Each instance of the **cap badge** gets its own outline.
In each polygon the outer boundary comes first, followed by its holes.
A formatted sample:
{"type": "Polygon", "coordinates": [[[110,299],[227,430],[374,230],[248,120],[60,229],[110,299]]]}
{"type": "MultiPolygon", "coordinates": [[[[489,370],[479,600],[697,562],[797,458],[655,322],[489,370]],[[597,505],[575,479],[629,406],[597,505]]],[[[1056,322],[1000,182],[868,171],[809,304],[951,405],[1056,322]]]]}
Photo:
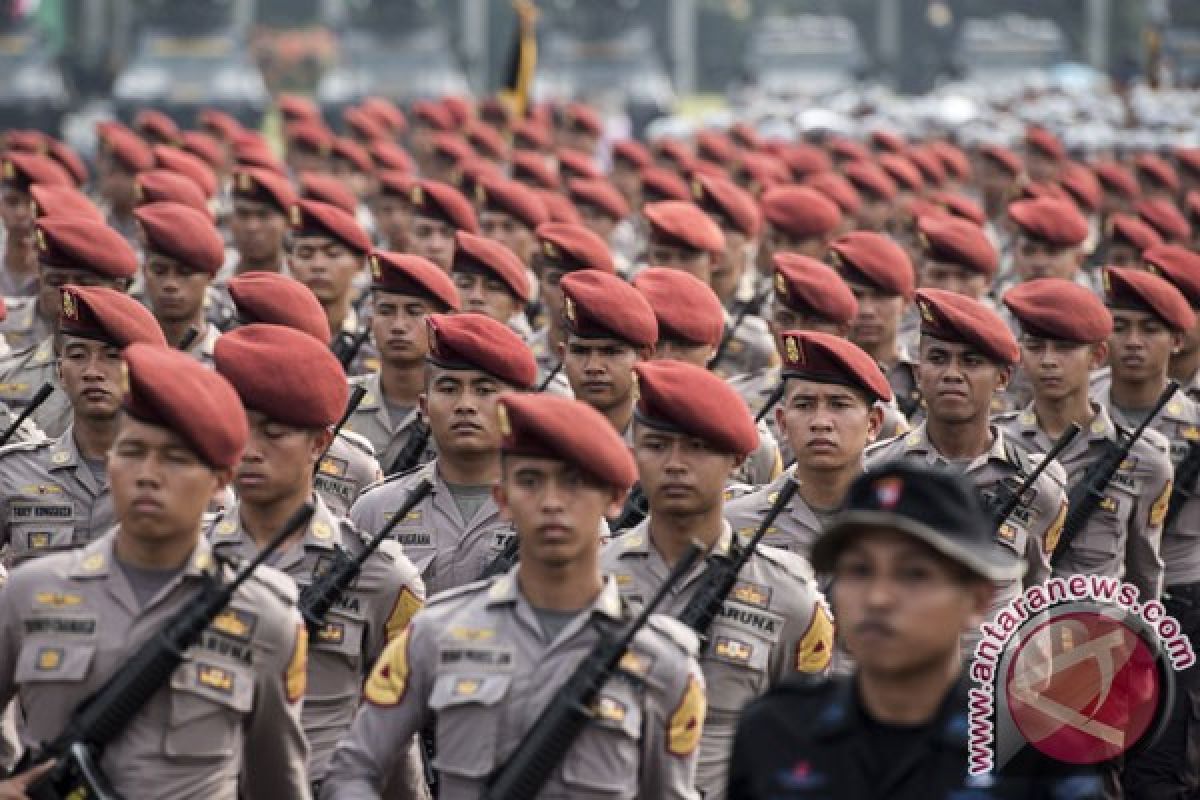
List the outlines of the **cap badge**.
{"type": "Polygon", "coordinates": [[[843,265],[843,257],[839,251],[831,249],[827,253],[827,259],[831,266],[837,268],[841,268],[843,265]]]}
{"type": "Polygon", "coordinates": [[[790,365],[803,365],[803,358],[798,344],[797,337],[788,335],[785,339],[785,347],[787,362],[790,365]]]}
{"type": "Polygon", "coordinates": [[[290,220],[292,227],[300,227],[302,223],[303,214],[299,204],[293,204],[289,210],[290,220]]]}
{"type": "Polygon", "coordinates": [[[691,188],[693,196],[697,199],[703,198],[704,194],[704,188],[702,184],[699,180],[693,180],[691,183],[691,188]]]}
{"type": "Polygon", "coordinates": [[[550,259],[556,259],[559,257],[556,245],[550,241],[543,241],[542,246],[543,254],[550,259]]]}
{"type": "Polygon", "coordinates": [[[378,257],[374,254],[369,257],[370,268],[373,280],[379,282],[382,278],[382,270],[380,266],[378,257]]]}
{"type": "Polygon", "coordinates": [[[475,197],[477,205],[484,206],[487,202],[487,194],[486,190],[482,184],[476,184],[475,191],[475,197]]]}
{"type": "Polygon", "coordinates": [[[928,250],[932,249],[929,239],[925,232],[921,231],[918,231],[917,237],[920,245],[924,250],[928,250]]]}
{"type": "Polygon", "coordinates": [[[236,180],[237,184],[237,189],[244,192],[253,190],[253,178],[247,173],[241,172],[243,173],[238,173],[236,180]]]}
{"type": "Polygon", "coordinates": [[[782,272],[776,272],[774,282],[775,291],[782,296],[787,297],[788,293],[787,288],[787,282],[785,277],[782,272]]]}
{"type": "Polygon", "coordinates": [[[49,248],[43,230],[40,228],[35,228],[35,233],[36,243],[40,251],[47,251],[49,248]]]}
{"type": "Polygon", "coordinates": [[[640,385],[638,375],[634,372],[631,376],[631,394],[634,405],[640,402],[640,385]]]}
{"type": "Polygon", "coordinates": [[[1110,294],[1112,290],[1111,287],[1111,279],[1109,269],[1104,269],[1102,272],[1102,279],[1103,289],[1106,294],[1110,294]]]}
{"type": "Polygon", "coordinates": [[[61,308],[62,317],[73,321],[77,321],[79,317],[78,308],[74,296],[69,292],[64,290],[61,294],[62,298],[62,310],[61,308]]]}
{"type": "Polygon", "coordinates": [[[506,406],[502,402],[496,405],[496,411],[498,423],[502,436],[508,437],[512,435],[512,429],[506,406]]]}
{"type": "Polygon", "coordinates": [[[930,324],[934,324],[935,320],[933,313],[927,301],[922,300],[918,302],[921,316],[924,321],[930,324]]]}
{"type": "Polygon", "coordinates": [[[568,321],[574,324],[577,318],[577,314],[574,300],[568,296],[564,298],[564,313],[568,321]]]}
{"type": "Polygon", "coordinates": [[[419,186],[413,186],[410,192],[410,199],[413,205],[419,206],[424,204],[423,189],[419,186]]]}
{"type": "Polygon", "coordinates": [[[15,167],[12,161],[6,159],[3,163],[3,171],[5,179],[13,179],[15,176],[15,167]]]}
{"type": "Polygon", "coordinates": [[[126,363],[122,360],[118,387],[121,392],[122,397],[127,397],[130,393],[130,384],[128,367],[126,363]]]}
{"type": "Polygon", "coordinates": [[[141,180],[135,180],[134,189],[136,198],[140,202],[145,200],[145,191],[142,184],[141,180]]]}
{"type": "Polygon", "coordinates": [[[877,480],[874,486],[876,499],[882,509],[893,510],[901,498],[903,483],[901,479],[896,477],[890,477],[877,480]]]}

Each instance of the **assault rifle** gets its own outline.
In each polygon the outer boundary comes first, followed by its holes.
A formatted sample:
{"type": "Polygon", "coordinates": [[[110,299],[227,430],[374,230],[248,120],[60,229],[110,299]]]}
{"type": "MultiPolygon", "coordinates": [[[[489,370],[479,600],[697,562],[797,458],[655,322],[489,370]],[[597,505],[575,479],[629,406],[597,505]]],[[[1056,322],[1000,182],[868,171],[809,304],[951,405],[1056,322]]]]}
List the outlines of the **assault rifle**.
{"type": "Polygon", "coordinates": [[[1175,469],[1175,481],[1163,525],[1163,531],[1172,529],[1174,523],[1188,501],[1197,496],[1197,483],[1200,478],[1200,442],[1191,441],[1188,445],[1187,453],[1184,458],[1175,469]]]}
{"type": "Polygon", "coordinates": [[[993,493],[985,493],[982,499],[986,511],[991,514],[993,530],[998,531],[1020,504],[1022,496],[1031,488],[1049,464],[1057,458],[1082,430],[1078,424],[1072,422],[1041,460],[1028,475],[1024,477],[1014,489],[1008,481],[999,482],[993,493]]]}
{"type": "Polygon", "coordinates": [[[42,405],[56,389],[51,383],[44,383],[30,401],[9,426],[0,436],[0,447],[4,446],[19,429],[22,424],[42,405]]]}
{"type": "Polygon", "coordinates": [[[360,404],[367,391],[365,387],[356,384],[351,391],[344,413],[332,430],[333,435],[328,446],[324,450],[314,466],[313,471],[314,475],[319,472],[321,463],[332,447],[343,427],[360,404]]]}
{"type": "Polygon", "coordinates": [[[770,289],[755,296],[740,308],[731,325],[726,328],[715,353],[708,366],[708,370],[715,370],[727,352],[737,332],[747,316],[759,309],[769,294],[770,289]]]}

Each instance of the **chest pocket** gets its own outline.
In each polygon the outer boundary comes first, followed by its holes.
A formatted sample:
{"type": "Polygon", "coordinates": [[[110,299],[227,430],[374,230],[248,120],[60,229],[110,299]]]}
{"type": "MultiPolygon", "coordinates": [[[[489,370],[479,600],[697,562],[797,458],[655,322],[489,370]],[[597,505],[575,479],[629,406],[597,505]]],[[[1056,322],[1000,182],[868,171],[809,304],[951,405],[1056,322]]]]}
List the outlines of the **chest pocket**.
{"type": "Polygon", "coordinates": [[[1112,481],[1107,487],[1103,497],[1071,547],[1073,566],[1077,571],[1096,571],[1101,574],[1109,574],[1109,564],[1124,561],[1124,540],[1128,533],[1129,520],[1137,497],[1126,485],[1112,481]]]}
{"type": "Polygon", "coordinates": [[[422,574],[429,567],[436,553],[434,529],[418,521],[397,525],[390,537],[400,544],[405,555],[422,574]]]}
{"type": "Polygon", "coordinates": [[[17,550],[22,551],[67,547],[74,544],[75,526],[75,513],[73,504],[69,502],[46,502],[14,500],[9,503],[8,521],[11,541],[17,550]]]}
{"type": "Polygon", "coordinates": [[[434,765],[440,771],[463,778],[476,779],[489,775],[497,764],[497,748],[500,720],[500,703],[507,694],[512,682],[512,675],[493,675],[457,673],[441,675],[436,679],[428,705],[436,716],[436,733],[438,745],[434,765]]]}
{"type": "Polygon", "coordinates": [[[715,622],[701,661],[708,689],[709,706],[714,712],[714,720],[723,712],[738,714],[749,701],[767,689],[771,650],[780,637],[783,618],[766,610],[737,603],[726,603],[721,614],[715,622]]]}
{"type": "Polygon", "coordinates": [[[80,683],[88,676],[97,649],[94,644],[70,644],[52,638],[28,640],[19,653],[15,676],[16,683],[23,684],[80,683]]]}
{"type": "Polygon", "coordinates": [[[181,758],[227,758],[233,755],[238,744],[242,718],[252,710],[254,695],[254,673],[249,667],[234,664],[202,652],[181,665],[172,676],[169,715],[164,743],[165,755],[181,758]]]}
{"type": "Polygon", "coordinates": [[[565,757],[562,768],[563,781],[571,790],[571,797],[631,797],[637,794],[637,771],[628,767],[639,762],[639,750],[642,733],[643,715],[639,692],[625,680],[614,679],[607,684],[591,707],[592,718],[565,757]]]}

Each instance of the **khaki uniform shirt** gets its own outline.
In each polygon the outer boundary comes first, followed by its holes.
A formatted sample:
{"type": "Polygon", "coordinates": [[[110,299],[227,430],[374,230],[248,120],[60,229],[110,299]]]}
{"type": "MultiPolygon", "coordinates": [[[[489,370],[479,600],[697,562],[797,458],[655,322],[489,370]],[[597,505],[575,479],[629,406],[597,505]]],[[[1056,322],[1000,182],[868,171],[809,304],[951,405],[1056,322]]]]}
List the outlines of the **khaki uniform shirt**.
{"type": "Polygon", "coordinates": [[[31,348],[54,332],[52,324],[37,313],[37,295],[19,297],[4,297],[7,312],[5,320],[0,321],[0,332],[13,353],[31,348]]]}
{"type": "MultiPolygon", "coordinates": [[[[760,545],[739,575],[739,579],[713,623],[700,659],[709,693],[709,709],[701,741],[696,785],[706,800],[724,798],[729,757],[738,718],[743,707],[780,679],[796,673],[822,673],[827,670],[833,647],[832,620],[813,581],[811,567],[800,556],[760,545]]],[[[601,569],[614,576],[623,597],[636,605],[649,600],[671,571],[649,539],[649,519],[608,544],[601,553],[601,569]]],[[[696,565],[659,608],[665,613],[675,617],[687,607],[708,568],[706,562],[696,565]]],[[[713,550],[728,554],[734,536],[727,522],[713,550]]]]}
{"type": "Polygon", "coordinates": [[[6,560],[11,561],[36,551],[79,547],[99,538],[115,524],[113,505],[106,474],[97,480],[79,452],[73,434],[70,428],[59,439],[11,445],[0,451],[0,543],[7,547],[6,560]]]}
{"type": "MultiPolygon", "coordinates": [[[[383,398],[380,375],[376,372],[368,375],[357,376],[350,380],[351,386],[362,386],[367,390],[357,408],[347,421],[342,430],[355,433],[368,440],[374,449],[376,459],[383,472],[389,470],[399,454],[404,449],[420,418],[420,411],[415,407],[397,424],[393,423],[390,412],[383,398]]],[[[432,436],[430,436],[419,464],[429,463],[435,456],[432,436]]]]}
{"type": "MultiPolygon", "coordinates": [[[[822,523],[816,514],[800,496],[797,491],[764,534],[762,544],[794,553],[808,561],[815,540],[822,530],[822,523]]],[[[756,532],[760,523],[768,514],[785,482],[793,479],[794,469],[790,469],[766,486],[727,502],[724,508],[724,516],[734,531],[743,538],[749,538],[756,532]]]]}
{"type": "Polygon", "coordinates": [[[360,435],[343,429],[334,440],[324,458],[320,462],[314,480],[314,489],[336,516],[346,516],[354,503],[366,488],[382,479],[383,475],[370,442],[360,435]]]}
{"type": "MultiPolygon", "coordinates": [[[[308,773],[311,781],[322,781],[337,743],[351,726],[363,679],[388,642],[400,634],[424,602],[424,587],[416,570],[395,542],[385,540],[368,560],[350,588],[329,611],[323,624],[309,644],[307,691],[303,708],[303,725],[310,747],[308,773]]],[[[315,514],[302,541],[279,554],[272,566],[292,578],[302,592],[332,564],[339,547],[352,559],[364,550],[364,537],[344,518],[338,518],[317,498],[315,514]]],[[[219,517],[208,531],[214,553],[248,560],[256,556],[259,548],[241,525],[236,507],[219,517]]]]}
{"type": "MultiPolygon", "coordinates": [[[[184,661],[117,738],[107,744],[99,764],[119,796],[149,800],[212,800],[308,798],[309,786],[305,771],[307,748],[300,720],[306,663],[306,645],[292,581],[269,568],[259,567],[195,645],[186,650],[184,661]]],[[[60,734],[76,707],[126,664],[128,659],[176,613],[191,604],[215,568],[208,543],[201,537],[185,568],[141,608],[121,567],[114,560],[115,531],[79,550],[49,555],[16,568],[0,596],[0,708],[16,696],[25,712],[21,735],[24,746],[37,746],[60,734]]]]}
{"type": "Polygon", "coordinates": [[[69,401],[59,382],[52,337],[48,336],[35,347],[15,354],[10,358],[0,363],[0,400],[11,409],[18,412],[29,404],[42,385],[48,383],[56,389],[30,417],[34,424],[49,437],[60,437],[71,423],[74,414],[69,401]]]}
{"type": "MultiPolygon", "coordinates": [[[[1164,565],[1160,553],[1161,527],[1170,495],[1172,472],[1167,442],[1156,431],[1148,430],[1137,442],[1104,491],[1104,497],[1074,541],[1056,544],[1067,549],[1054,575],[1090,574],[1121,578],[1138,587],[1144,600],[1161,595],[1164,565]]],[[[1066,471],[1068,488],[1081,482],[1087,467],[1102,455],[1106,440],[1116,441],[1117,429],[1105,408],[1093,403],[1096,415],[1089,427],[1057,458],[1066,471]]],[[[1028,410],[996,416],[996,426],[1015,444],[1029,452],[1046,453],[1054,441],[1039,428],[1034,411],[1028,410]]]]}
{"type": "MultiPolygon", "coordinates": [[[[779,359],[775,349],[775,343],[766,323],[761,317],[747,313],[734,333],[720,361],[712,371],[720,377],[725,378],[755,372],[762,369],[778,365],[779,359]]],[[[735,318],[726,312],[725,326],[726,330],[734,324],[735,318]]]]}
{"type": "MultiPolygon", "coordinates": [[[[380,786],[400,746],[427,724],[435,724],[436,754],[432,765],[439,772],[440,800],[478,800],[492,771],[505,764],[578,664],[604,634],[629,620],[630,615],[610,577],[589,609],[580,612],[549,642],[534,611],[517,587],[517,569],[491,581],[473,583],[432,599],[399,640],[390,644],[366,683],[365,698],[349,737],[339,746],[320,797],[335,800],[379,798],[380,786]]],[[[652,616],[622,660],[622,668],[605,685],[592,707],[594,715],[538,795],[539,800],[652,800],[694,800],[695,754],[704,715],[704,683],[694,657],[697,645],[695,635],[672,620],[652,616]]]]}
{"type": "Polygon", "coordinates": [[[206,322],[203,331],[195,339],[186,352],[192,357],[206,366],[213,367],[214,363],[214,350],[216,342],[221,334],[220,330],[210,322],[206,322]]]}

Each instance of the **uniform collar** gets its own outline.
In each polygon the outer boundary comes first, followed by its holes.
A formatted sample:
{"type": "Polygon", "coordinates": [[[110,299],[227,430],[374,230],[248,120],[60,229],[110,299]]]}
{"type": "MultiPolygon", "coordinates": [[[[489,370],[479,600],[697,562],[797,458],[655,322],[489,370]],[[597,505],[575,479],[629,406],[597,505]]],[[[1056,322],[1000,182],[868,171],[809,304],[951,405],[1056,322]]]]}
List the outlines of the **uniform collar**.
{"type": "Polygon", "coordinates": [[[48,454],[51,471],[76,467],[82,459],[74,439],[72,424],[55,440],[48,454]]]}
{"type": "MultiPolygon", "coordinates": [[[[314,492],[310,498],[314,508],[314,512],[301,543],[301,550],[315,549],[332,551],[340,542],[340,524],[319,494],[314,492]]],[[[257,550],[256,544],[242,525],[240,515],[240,503],[224,511],[213,530],[213,538],[218,545],[233,541],[257,550]]]]}
{"type": "Polygon", "coordinates": [[[362,386],[366,391],[357,409],[359,411],[367,411],[376,410],[382,408],[384,404],[381,386],[381,378],[378,372],[374,372],[364,377],[358,384],[362,386]]]}
{"type": "MultiPolygon", "coordinates": [[[[508,572],[494,581],[487,592],[487,604],[489,608],[522,603],[528,605],[528,601],[520,592],[517,578],[520,568],[519,564],[508,572]]],[[[604,575],[601,591],[588,609],[588,615],[600,615],[616,621],[623,620],[623,607],[616,581],[611,575],[604,575]]]]}
{"type": "MultiPolygon", "coordinates": [[[[907,451],[925,454],[927,463],[931,465],[938,463],[946,463],[950,462],[932,443],[928,435],[927,422],[923,422],[904,437],[904,443],[907,451]]],[[[992,442],[988,451],[974,458],[967,467],[968,472],[992,460],[1005,461],[1005,447],[1002,433],[995,425],[989,425],[989,432],[992,438],[992,442]]]]}
{"type": "Polygon", "coordinates": [[[194,356],[202,356],[210,359],[214,357],[215,347],[216,342],[220,335],[220,331],[211,323],[206,322],[205,327],[202,333],[189,349],[188,353],[194,356]]]}
{"type": "MultiPolygon", "coordinates": [[[[1089,441],[1102,441],[1106,439],[1117,440],[1117,430],[1111,417],[1104,406],[1094,401],[1089,401],[1094,416],[1085,432],[1089,441]]],[[[1046,435],[1040,428],[1032,403],[1018,414],[1017,421],[1023,434],[1028,435],[1040,434],[1046,435]]]]}
{"type": "MultiPolygon", "coordinates": [[[[69,571],[70,577],[85,579],[103,579],[109,577],[115,560],[115,543],[117,527],[113,530],[77,551],[69,571]]],[[[183,577],[211,576],[214,571],[214,562],[211,545],[203,535],[199,533],[196,545],[190,556],[182,573],[183,577]]]]}

